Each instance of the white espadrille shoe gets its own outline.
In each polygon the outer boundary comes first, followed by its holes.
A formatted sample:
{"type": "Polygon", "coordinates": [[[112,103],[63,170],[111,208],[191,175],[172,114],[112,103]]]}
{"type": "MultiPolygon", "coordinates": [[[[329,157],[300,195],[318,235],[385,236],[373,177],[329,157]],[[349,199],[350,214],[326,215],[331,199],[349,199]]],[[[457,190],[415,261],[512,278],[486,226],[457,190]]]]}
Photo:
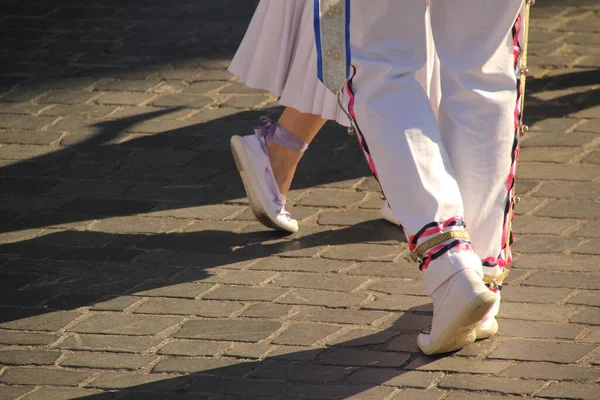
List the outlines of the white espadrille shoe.
{"type": "Polygon", "coordinates": [[[298,224],[285,209],[286,197],[279,192],[273,173],[266,144],[258,135],[250,135],[246,136],[232,136],[231,141],[231,147],[236,166],[240,174],[253,212],[258,221],[267,227],[292,233],[298,231],[298,224]]]}
{"type": "Polygon", "coordinates": [[[446,353],[460,349],[476,340],[476,326],[493,307],[497,297],[483,283],[480,275],[474,269],[463,269],[455,274],[436,289],[432,296],[434,309],[432,328],[421,332],[417,339],[418,347],[427,355],[446,353]]]}

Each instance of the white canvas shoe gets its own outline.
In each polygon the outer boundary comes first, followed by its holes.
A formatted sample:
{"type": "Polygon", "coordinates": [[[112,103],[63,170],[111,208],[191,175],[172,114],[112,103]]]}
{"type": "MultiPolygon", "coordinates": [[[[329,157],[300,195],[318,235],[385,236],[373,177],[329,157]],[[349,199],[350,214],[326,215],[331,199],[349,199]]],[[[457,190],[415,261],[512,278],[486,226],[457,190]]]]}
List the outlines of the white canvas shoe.
{"type": "MultiPolygon", "coordinates": [[[[475,330],[476,339],[479,340],[486,339],[495,335],[498,331],[498,323],[495,317],[498,313],[500,304],[500,292],[497,290],[496,299],[494,306],[486,316],[476,325],[475,330]]],[[[391,209],[388,202],[386,200],[381,208],[382,217],[387,221],[395,225],[400,225],[400,222],[396,218],[391,209]]],[[[425,331],[431,330],[428,327],[425,331]]]]}
{"type": "Polygon", "coordinates": [[[257,135],[233,136],[230,142],[233,155],[236,165],[241,177],[253,212],[258,221],[267,227],[292,233],[298,231],[298,224],[285,209],[286,197],[280,194],[273,173],[266,145],[257,135]]]}
{"type": "Polygon", "coordinates": [[[476,340],[476,333],[475,329],[478,324],[493,307],[497,296],[483,284],[481,276],[474,269],[462,269],[437,288],[433,294],[433,303],[434,307],[432,328],[420,333],[417,339],[418,347],[427,355],[445,353],[460,349],[476,340]]]}

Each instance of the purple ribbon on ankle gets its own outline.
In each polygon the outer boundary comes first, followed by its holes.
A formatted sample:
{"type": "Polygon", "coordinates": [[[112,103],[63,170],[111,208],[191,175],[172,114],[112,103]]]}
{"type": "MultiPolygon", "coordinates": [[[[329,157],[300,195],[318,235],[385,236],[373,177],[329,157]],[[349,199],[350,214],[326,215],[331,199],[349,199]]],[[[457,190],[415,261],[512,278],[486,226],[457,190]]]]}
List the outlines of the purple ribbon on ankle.
{"type": "Polygon", "coordinates": [[[261,120],[266,124],[255,128],[255,133],[260,137],[264,138],[267,144],[272,143],[300,152],[305,152],[308,148],[308,144],[287,130],[278,123],[267,117],[261,117],[261,120]]]}

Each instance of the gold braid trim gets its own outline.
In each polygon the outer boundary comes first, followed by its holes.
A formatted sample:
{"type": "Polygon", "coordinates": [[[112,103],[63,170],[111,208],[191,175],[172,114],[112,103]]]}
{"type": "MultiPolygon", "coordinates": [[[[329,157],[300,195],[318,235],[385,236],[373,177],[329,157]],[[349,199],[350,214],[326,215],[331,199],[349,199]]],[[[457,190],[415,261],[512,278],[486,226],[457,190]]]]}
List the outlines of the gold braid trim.
{"type": "Polygon", "coordinates": [[[462,230],[453,230],[440,234],[429,240],[425,242],[420,245],[414,250],[413,255],[417,257],[417,259],[421,259],[424,252],[431,248],[448,240],[453,239],[463,239],[470,240],[469,236],[467,232],[461,229],[462,230]]]}
{"type": "Polygon", "coordinates": [[[503,273],[497,276],[494,276],[485,274],[483,278],[484,283],[489,284],[496,282],[497,283],[502,283],[507,276],[509,275],[510,271],[508,268],[505,268],[503,273]]]}

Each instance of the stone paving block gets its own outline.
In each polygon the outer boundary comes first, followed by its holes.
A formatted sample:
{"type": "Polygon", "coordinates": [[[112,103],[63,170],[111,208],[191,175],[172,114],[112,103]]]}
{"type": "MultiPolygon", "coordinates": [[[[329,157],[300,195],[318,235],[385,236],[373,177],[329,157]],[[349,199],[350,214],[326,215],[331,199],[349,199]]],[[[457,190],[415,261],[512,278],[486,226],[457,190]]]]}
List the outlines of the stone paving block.
{"type": "Polygon", "coordinates": [[[197,219],[220,220],[232,215],[242,210],[243,206],[213,205],[206,205],[204,206],[200,206],[172,209],[174,208],[166,208],[168,209],[154,211],[148,214],[149,216],[156,217],[192,218],[197,219]]]}
{"type": "Polygon", "coordinates": [[[566,182],[546,182],[531,196],[564,199],[572,199],[593,200],[597,198],[600,193],[600,184],[594,183],[566,182]]]}
{"type": "Polygon", "coordinates": [[[101,400],[108,400],[114,398],[113,394],[96,390],[86,390],[70,388],[71,389],[57,388],[43,388],[28,395],[22,399],[29,400],[62,400],[86,398],[88,397],[101,400]]]}
{"type": "Polygon", "coordinates": [[[516,218],[514,222],[514,232],[520,235],[524,234],[528,235],[532,234],[545,235],[561,235],[568,229],[575,227],[578,221],[574,220],[537,218],[522,216],[523,217],[516,218]]]}
{"type": "Polygon", "coordinates": [[[86,384],[85,387],[104,389],[122,389],[139,386],[143,385],[145,390],[163,392],[172,392],[180,388],[189,384],[190,379],[183,377],[173,378],[173,375],[149,374],[119,373],[115,372],[107,372],[91,382],[86,384]]]}
{"type": "Polygon", "coordinates": [[[272,301],[286,293],[288,290],[269,287],[255,287],[233,286],[222,286],[202,296],[203,299],[222,300],[254,301],[272,301]]]}
{"type": "Polygon", "coordinates": [[[356,347],[378,345],[385,343],[398,334],[396,331],[383,329],[361,328],[356,328],[340,336],[335,337],[329,341],[328,345],[346,347],[356,347]]]}
{"type": "Polygon", "coordinates": [[[578,308],[574,306],[566,306],[557,305],[550,307],[544,304],[518,303],[513,303],[507,302],[502,304],[502,305],[499,315],[500,318],[505,318],[525,320],[536,321],[548,321],[559,322],[567,318],[577,312],[578,308]]]}
{"type": "MultiPolygon", "coordinates": [[[[204,376],[200,375],[197,379],[194,379],[193,383],[189,388],[189,392],[195,394],[195,392],[212,393],[216,393],[226,395],[230,395],[233,397],[224,397],[223,400],[239,398],[270,398],[277,397],[281,398],[284,390],[289,384],[285,382],[273,380],[255,380],[235,378],[230,378],[210,376],[204,376]]],[[[219,396],[215,398],[220,400],[219,396]]]]}
{"type": "Polygon", "coordinates": [[[267,258],[252,266],[250,269],[255,270],[286,271],[309,272],[336,272],[348,267],[352,264],[348,261],[328,260],[314,259],[310,258],[306,259],[286,258],[267,258]]]}
{"type": "Polygon", "coordinates": [[[0,128],[8,129],[27,130],[39,130],[46,126],[52,124],[56,119],[55,117],[47,116],[40,116],[18,115],[0,114],[0,128]]]}
{"type": "Polygon", "coordinates": [[[433,309],[430,297],[423,296],[388,295],[390,296],[383,296],[379,297],[374,301],[366,304],[361,307],[365,309],[395,311],[406,311],[410,310],[417,311],[427,311],[431,312],[433,309]]]}
{"type": "Polygon", "coordinates": [[[458,389],[478,391],[485,391],[498,392],[510,394],[531,394],[545,385],[544,381],[522,380],[490,377],[468,376],[455,375],[442,378],[438,385],[441,389],[458,389]]]}
{"type": "Polygon", "coordinates": [[[151,100],[154,96],[153,94],[149,94],[132,92],[111,92],[102,94],[96,101],[100,104],[109,105],[127,105],[132,106],[141,105],[151,100]]]}
{"type": "Polygon", "coordinates": [[[575,323],[585,324],[592,325],[600,325],[600,309],[594,308],[589,308],[575,315],[569,319],[570,322],[575,323]]]}
{"type": "Polygon", "coordinates": [[[582,161],[585,163],[596,164],[600,164],[600,151],[593,151],[582,161]]]}
{"type": "Polygon", "coordinates": [[[338,274],[332,275],[318,274],[297,274],[281,273],[273,281],[273,285],[281,287],[290,287],[310,289],[317,289],[339,291],[351,291],[357,288],[364,283],[364,279],[360,277],[356,277],[338,274]]]}
{"type": "Polygon", "coordinates": [[[80,313],[73,311],[56,311],[54,312],[48,312],[41,314],[5,322],[0,324],[0,328],[7,329],[41,331],[56,331],[68,325],[81,316],[80,313]]]}
{"type": "Polygon", "coordinates": [[[289,327],[271,342],[275,344],[308,346],[312,345],[323,340],[339,331],[340,327],[331,325],[313,324],[296,324],[289,327]]]}
{"type": "Polygon", "coordinates": [[[353,366],[386,367],[401,367],[411,356],[407,354],[367,350],[362,350],[347,348],[343,349],[337,349],[326,352],[319,357],[321,363],[330,365],[353,366]]]}
{"type": "Polygon", "coordinates": [[[507,285],[502,289],[502,298],[503,302],[514,302],[537,303],[547,304],[550,303],[557,303],[574,291],[572,289],[562,288],[548,288],[530,287],[507,285]]]}
{"type": "Polygon", "coordinates": [[[261,271],[227,271],[224,273],[211,275],[204,279],[202,279],[202,282],[212,282],[239,285],[257,285],[271,280],[276,274],[275,272],[261,271]]]}
{"type": "Polygon", "coordinates": [[[138,337],[130,336],[98,335],[72,335],[58,345],[59,349],[65,349],[83,351],[98,351],[122,353],[141,353],[161,343],[162,339],[149,338],[147,337],[142,340],[138,337]]]}
{"type": "Polygon", "coordinates": [[[242,309],[244,305],[240,303],[197,300],[173,299],[153,298],[146,302],[139,308],[135,310],[135,314],[160,314],[183,315],[193,315],[205,317],[228,317],[233,313],[242,309]]]}
{"type": "Polygon", "coordinates": [[[2,330],[0,333],[0,344],[5,345],[29,345],[33,346],[38,345],[48,345],[55,342],[59,339],[59,336],[52,334],[40,333],[24,332],[20,332],[6,331],[2,330]]]}
{"type": "Polygon", "coordinates": [[[327,207],[343,207],[358,203],[365,198],[365,194],[360,192],[346,191],[332,190],[320,189],[308,194],[300,199],[297,203],[304,206],[327,207]]]}
{"type": "Polygon", "coordinates": [[[584,357],[597,347],[593,345],[570,343],[562,343],[540,342],[528,340],[510,340],[503,343],[494,351],[490,354],[489,358],[494,359],[506,359],[528,361],[546,361],[565,364],[574,363],[584,357]]]}
{"type": "MultiPolygon", "coordinates": [[[[506,319],[502,319],[499,324],[499,334],[505,336],[532,338],[565,339],[575,339],[584,330],[580,327],[566,324],[553,324],[536,321],[525,321],[506,319]]],[[[503,309],[506,303],[502,303],[502,307],[503,309]]]]}
{"type": "Polygon", "coordinates": [[[574,250],[574,253],[579,254],[596,255],[600,255],[600,240],[595,239],[581,246],[574,250]]]}
{"type": "Polygon", "coordinates": [[[401,334],[396,336],[388,342],[387,342],[385,346],[386,350],[391,351],[398,351],[414,353],[419,353],[422,351],[418,348],[417,341],[418,332],[401,334]]]}
{"type": "Polygon", "coordinates": [[[37,102],[41,103],[64,104],[76,104],[85,103],[97,95],[97,94],[85,92],[67,91],[51,91],[44,94],[37,99],[37,102]]]}
{"type": "Polygon", "coordinates": [[[255,108],[259,106],[269,100],[270,96],[256,95],[234,95],[227,100],[218,106],[225,107],[241,109],[250,109],[255,108]]]}
{"type": "Polygon", "coordinates": [[[268,358],[274,360],[297,361],[314,361],[325,350],[322,348],[318,348],[298,346],[279,346],[270,353],[268,358]]]}
{"type": "Polygon", "coordinates": [[[292,308],[292,306],[283,305],[267,303],[258,303],[260,304],[255,304],[246,309],[241,315],[242,317],[263,318],[278,318],[286,316],[292,308]]]}
{"type": "Polygon", "coordinates": [[[570,147],[524,147],[520,152],[519,156],[531,162],[566,163],[572,160],[581,153],[581,149],[570,147]]]}
{"type": "Polygon", "coordinates": [[[474,392],[470,393],[466,392],[450,392],[448,396],[443,399],[446,400],[515,400],[522,399],[522,397],[518,396],[502,395],[504,394],[496,395],[487,395],[480,392],[474,392]]]}
{"type": "Polygon", "coordinates": [[[572,249],[578,246],[581,240],[552,236],[519,235],[519,240],[514,244],[515,251],[525,253],[562,253],[567,250],[572,249]]]}
{"type": "Polygon", "coordinates": [[[293,289],[285,295],[277,300],[278,303],[285,304],[305,305],[324,306],[334,308],[341,308],[354,307],[358,306],[366,300],[367,296],[366,294],[356,293],[333,292],[307,289],[293,289]]]}
{"type": "Polygon", "coordinates": [[[593,327],[595,328],[590,328],[589,332],[582,338],[580,340],[581,342],[596,343],[600,343],[600,327],[598,328],[597,328],[593,327]]]}
{"type": "Polygon", "coordinates": [[[292,314],[290,318],[294,320],[301,321],[326,322],[361,325],[370,324],[389,315],[387,312],[369,311],[351,311],[316,308],[304,308],[292,314]]]}
{"type": "MultiPolygon", "coordinates": [[[[593,272],[597,271],[598,260],[592,257],[580,256],[571,254],[567,255],[555,254],[524,254],[518,258],[515,264],[519,269],[540,269],[556,271],[584,271],[593,272]]],[[[513,273],[517,271],[514,269],[513,273]]],[[[512,274],[508,277],[512,277],[512,274]]]]}
{"type": "Polygon", "coordinates": [[[254,364],[247,362],[232,359],[204,358],[172,358],[160,361],[152,370],[156,373],[197,373],[201,372],[216,375],[240,376],[248,373],[254,368],[254,364]]]}
{"type": "Polygon", "coordinates": [[[561,365],[545,363],[521,363],[509,368],[501,374],[504,376],[523,379],[563,380],[590,380],[600,378],[600,370],[591,368],[567,365],[561,365]]]}
{"type": "Polygon", "coordinates": [[[91,377],[94,374],[90,372],[83,372],[54,369],[40,368],[8,368],[0,378],[1,383],[16,385],[37,385],[76,386],[80,384],[91,377]]]}
{"type": "Polygon", "coordinates": [[[355,244],[351,246],[342,245],[340,246],[333,246],[324,252],[321,256],[325,258],[341,260],[372,261],[394,261],[403,250],[398,246],[391,246],[371,244],[355,244]]]}
{"type": "Polygon", "coordinates": [[[414,263],[400,261],[395,263],[370,262],[360,263],[359,266],[348,271],[348,275],[382,276],[385,277],[399,277],[413,279],[417,279],[422,278],[421,272],[418,269],[417,265],[414,263]]]}
{"type": "Polygon", "coordinates": [[[91,308],[91,310],[100,311],[122,311],[141,300],[137,297],[131,296],[121,296],[109,300],[94,304],[91,308]]]}
{"type": "Polygon", "coordinates": [[[591,223],[588,223],[584,224],[583,228],[579,230],[572,233],[573,236],[594,237],[595,238],[600,237],[600,229],[598,226],[591,223]]]}
{"type": "Polygon", "coordinates": [[[153,335],[161,332],[180,323],[184,319],[176,317],[157,317],[137,315],[100,314],[94,315],[70,328],[70,331],[78,333],[111,334],[132,335],[136,336],[141,335],[153,335]]]}
{"type": "Polygon", "coordinates": [[[553,180],[572,181],[591,181],[598,176],[600,171],[593,167],[582,165],[559,165],[543,163],[521,163],[519,172],[520,178],[525,179],[553,180]]]}
{"type": "Polygon", "coordinates": [[[348,382],[353,383],[361,383],[379,385],[391,386],[403,388],[403,387],[420,388],[424,389],[428,387],[435,381],[442,377],[442,374],[416,371],[407,371],[396,369],[365,368],[359,370],[347,378],[348,382]]]}
{"type": "MultiPolygon", "coordinates": [[[[12,129],[0,131],[0,142],[8,144],[31,145],[48,145],[54,142],[60,138],[62,134],[57,132],[41,131],[28,131],[12,129]]],[[[12,151],[4,151],[6,158],[11,159],[17,159],[28,158],[23,150],[19,150],[19,157],[14,154],[17,149],[13,147],[12,151]]],[[[50,149],[45,147],[37,150],[37,154],[40,155],[48,153],[50,149]]],[[[31,148],[29,154],[36,154],[34,153],[31,148]]],[[[52,151],[56,151],[56,148],[52,148],[52,151]]]]}
{"type": "Polygon", "coordinates": [[[158,297],[164,297],[185,298],[194,299],[207,291],[214,286],[213,284],[193,283],[183,283],[160,287],[153,289],[137,292],[133,294],[137,296],[158,297]]]}
{"type": "Polygon", "coordinates": [[[421,280],[414,280],[405,278],[405,279],[384,280],[379,280],[367,286],[369,290],[391,294],[422,296],[428,296],[424,282],[421,280]]]}
{"type": "Polygon", "coordinates": [[[567,303],[579,305],[585,305],[589,306],[600,307],[600,292],[589,291],[587,292],[583,292],[578,294],[570,299],[569,299],[567,303]]]}
{"type": "Polygon", "coordinates": [[[459,357],[449,357],[436,360],[431,358],[423,357],[413,361],[404,368],[410,370],[433,371],[439,371],[458,372],[476,374],[498,374],[511,364],[506,361],[487,361],[470,359],[459,357]]]}
{"type": "Polygon", "coordinates": [[[201,321],[187,321],[178,332],[171,336],[177,338],[196,339],[223,340],[250,342],[256,342],[266,338],[278,330],[281,326],[280,322],[270,321],[244,320],[205,320],[201,321]]]}
{"type": "Polygon", "coordinates": [[[0,353],[0,364],[9,365],[53,365],[62,353],[58,351],[34,350],[2,350],[0,353]]]}
{"type": "Polygon", "coordinates": [[[162,355],[183,356],[214,356],[225,351],[226,350],[231,347],[231,343],[226,342],[204,341],[200,341],[196,340],[192,341],[184,340],[179,340],[168,343],[157,352],[162,355]]]}
{"type": "Polygon", "coordinates": [[[380,219],[382,214],[378,211],[350,210],[352,211],[331,212],[320,214],[317,222],[321,225],[327,225],[346,226],[359,224],[373,220],[380,219]]]}
{"type": "Polygon", "coordinates": [[[94,231],[123,234],[124,233],[162,233],[174,230],[183,226],[187,223],[183,220],[169,220],[161,218],[117,217],[104,219],[93,225],[90,229],[94,231]]]}
{"type": "Polygon", "coordinates": [[[597,399],[598,395],[598,384],[592,384],[568,383],[558,382],[560,383],[553,383],[548,387],[540,391],[537,395],[542,398],[570,399],[589,400],[597,399]]]}
{"type": "Polygon", "coordinates": [[[250,374],[250,377],[255,378],[273,379],[289,381],[333,382],[337,381],[347,375],[350,371],[349,369],[342,367],[314,365],[302,364],[294,364],[271,361],[267,361],[259,365],[257,369],[250,374]]]}
{"type": "Polygon", "coordinates": [[[592,275],[572,274],[553,272],[545,272],[543,273],[535,273],[524,282],[525,285],[547,287],[562,287],[578,289],[583,289],[600,290],[600,276],[592,275]]]}
{"type": "Polygon", "coordinates": [[[299,398],[325,400],[347,399],[352,400],[384,399],[391,395],[395,390],[388,387],[374,387],[366,385],[293,385],[285,391],[290,397],[299,398]]]}
{"type": "Polygon", "coordinates": [[[400,392],[391,399],[394,400],[410,400],[414,399],[427,400],[439,400],[445,397],[446,393],[442,391],[438,390],[427,390],[405,389],[400,392]]]}
{"type": "Polygon", "coordinates": [[[200,109],[213,103],[213,99],[208,96],[189,95],[181,94],[175,95],[166,95],[159,98],[151,102],[151,105],[157,107],[185,107],[195,109],[200,109]]]}
{"type": "Polygon", "coordinates": [[[226,351],[225,355],[232,357],[248,358],[253,359],[257,359],[262,357],[269,351],[274,348],[271,344],[242,343],[226,351]]]}
{"type": "Polygon", "coordinates": [[[33,387],[28,387],[6,386],[0,386],[0,398],[4,400],[14,400],[33,390],[33,387]]]}
{"type": "Polygon", "coordinates": [[[60,362],[60,366],[79,368],[110,369],[122,369],[135,370],[143,368],[148,365],[157,358],[154,356],[131,355],[117,354],[109,354],[85,353],[83,354],[76,354],[75,356],[66,358],[60,362]]]}
{"type": "Polygon", "coordinates": [[[568,200],[557,200],[552,202],[536,212],[535,214],[542,217],[565,218],[575,218],[588,219],[586,218],[596,219],[600,218],[600,209],[597,203],[592,201],[568,200]]]}

